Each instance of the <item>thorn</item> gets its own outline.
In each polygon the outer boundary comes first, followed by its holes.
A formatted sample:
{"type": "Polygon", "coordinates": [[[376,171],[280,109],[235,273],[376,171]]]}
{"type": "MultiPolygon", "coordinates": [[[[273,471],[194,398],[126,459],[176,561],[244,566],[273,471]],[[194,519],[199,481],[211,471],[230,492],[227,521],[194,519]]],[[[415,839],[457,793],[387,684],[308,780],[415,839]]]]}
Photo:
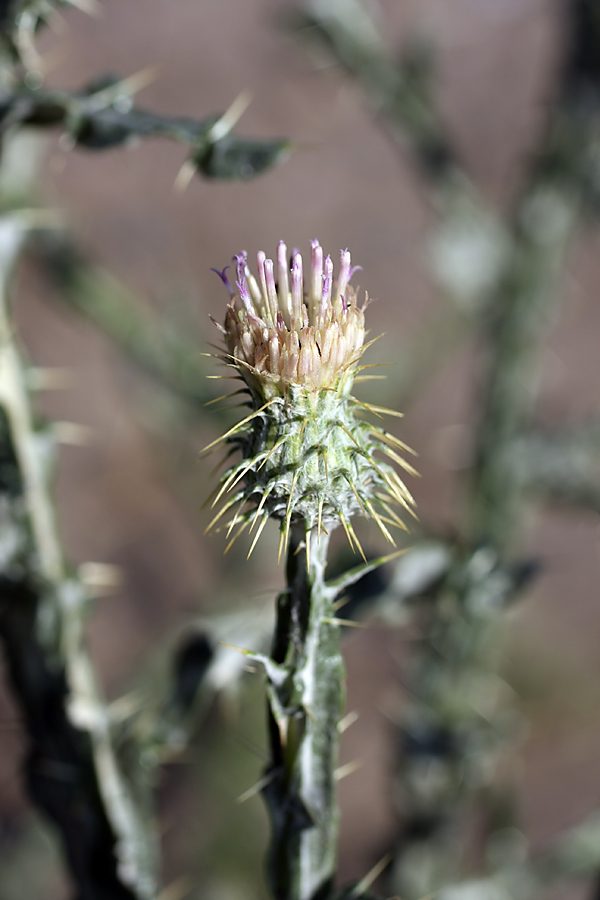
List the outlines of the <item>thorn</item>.
{"type": "Polygon", "coordinates": [[[261,454],[259,454],[251,460],[237,475],[234,480],[227,489],[227,493],[238,483],[256,463],[260,457],[261,454]]]}
{"type": "Polygon", "coordinates": [[[415,477],[420,477],[419,473],[408,463],[387,445],[383,444],[380,448],[380,452],[385,453],[388,457],[392,459],[403,469],[415,477]]]}
{"type": "Polygon", "coordinates": [[[353,543],[351,535],[346,520],[342,511],[338,509],[338,513],[344,529],[351,549],[353,553],[355,552],[353,543]]]}
{"type": "Polygon", "coordinates": [[[94,101],[102,106],[108,106],[118,100],[123,94],[129,98],[157,79],[160,71],[158,66],[148,66],[134,74],[96,92],[91,95],[94,101]]]}
{"type": "MultiPolygon", "coordinates": [[[[189,186],[196,172],[196,166],[190,159],[186,159],[179,170],[174,181],[173,188],[174,192],[178,194],[183,194],[189,186]]],[[[222,377],[224,376],[206,376],[212,378],[222,377]]]]}
{"type": "Polygon", "coordinates": [[[354,583],[368,573],[397,558],[407,552],[411,548],[403,548],[392,553],[374,560],[367,564],[362,564],[351,569],[341,576],[326,583],[326,587],[331,590],[335,590],[338,593],[354,583]]]}
{"type": "Polygon", "coordinates": [[[413,455],[418,455],[413,449],[388,432],[372,427],[371,433],[385,443],[388,443],[397,446],[401,449],[413,455]]]}
{"type": "Polygon", "coordinates": [[[358,622],[354,620],[346,619],[338,617],[328,617],[320,619],[322,620],[320,621],[326,624],[337,625],[341,625],[349,627],[361,628],[364,629],[368,627],[368,624],[363,622],[358,622]]]}
{"type": "Polygon", "coordinates": [[[394,363],[380,363],[378,364],[370,364],[361,366],[357,368],[356,372],[362,371],[368,369],[379,367],[388,367],[396,364],[394,363]]]}
{"type": "Polygon", "coordinates": [[[241,427],[246,424],[259,415],[280,398],[273,398],[257,410],[242,420],[226,432],[220,437],[203,448],[201,455],[217,444],[232,435],[241,427]]]}
{"type": "Polygon", "coordinates": [[[238,530],[225,549],[224,554],[227,554],[231,547],[235,542],[238,538],[248,526],[248,521],[244,521],[238,530]]]}
{"type": "MultiPolygon", "coordinates": [[[[363,408],[369,412],[373,412],[378,418],[383,418],[377,413],[375,413],[373,407],[366,403],[360,401],[356,398],[352,397],[353,402],[362,408],[363,408]]],[[[360,380],[358,377],[356,381],[360,380]]],[[[375,375],[371,377],[376,377],[375,375]]]]}
{"type": "Polygon", "coordinates": [[[242,389],[229,393],[216,398],[207,402],[203,404],[203,407],[208,407],[223,400],[228,399],[238,394],[242,393],[242,389]]]}
{"type": "Polygon", "coordinates": [[[271,484],[264,492],[258,507],[255,519],[254,519],[250,529],[250,534],[255,526],[255,523],[269,495],[274,488],[274,484],[271,484]]]}
{"type": "Polygon", "coordinates": [[[388,514],[390,518],[385,520],[382,516],[382,520],[387,521],[402,530],[409,531],[406,525],[389,506],[384,499],[378,495],[376,495],[377,502],[383,507],[388,514]]]}
{"type": "Polygon", "coordinates": [[[209,140],[216,143],[231,132],[252,101],[253,93],[245,89],[238,95],[230,106],[217,122],[211,128],[208,135],[209,140]]]}
{"type": "Polygon", "coordinates": [[[254,785],[239,796],[236,800],[237,804],[242,804],[258,794],[273,780],[273,773],[270,774],[265,776],[254,785]]]}
{"type": "Polygon", "coordinates": [[[418,518],[413,508],[414,504],[413,498],[408,494],[408,501],[405,495],[406,491],[400,490],[403,486],[397,476],[393,473],[399,483],[400,487],[396,486],[393,482],[388,481],[388,487],[392,490],[388,491],[388,496],[410,514],[413,518],[418,519],[418,518]]]}
{"type": "Polygon", "coordinates": [[[356,771],[361,768],[363,764],[361,760],[355,760],[337,768],[334,772],[334,779],[337,783],[356,771]]]}
{"type": "Polygon", "coordinates": [[[398,519],[394,520],[385,516],[380,516],[381,521],[400,529],[408,533],[409,533],[409,530],[405,523],[398,519]]]}
{"type": "Polygon", "coordinates": [[[356,446],[360,449],[362,449],[354,437],[351,433],[342,422],[336,421],[336,425],[342,429],[356,446]]]}
{"type": "MultiPolygon", "coordinates": [[[[408,445],[394,436],[394,443],[403,450],[408,453],[418,458],[418,453],[412,448],[408,445]]],[[[386,431],[382,433],[387,435],[386,431]]]]}
{"type": "Polygon", "coordinates": [[[318,510],[317,531],[317,537],[319,541],[322,528],[322,514],[324,499],[322,496],[319,500],[318,510]]]}
{"type": "Polygon", "coordinates": [[[205,375],[206,379],[213,380],[239,380],[239,376],[225,375],[205,375]]]}
{"type": "Polygon", "coordinates": [[[210,506],[211,510],[218,502],[221,498],[223,494],[229,491],[230,486],[232,486],[233,479],[239,474],[241,465],[243,472],[243,461],[234,466],[233,469],[228,473],[223,473],[224,480],[217,490],[218,491],[210,506]]]}
{"type": "Polygon", "coordinates": [[[343,734],[347,729],[359,719],[359,713],[355,710],[346,714],[338,723],[337,729],[339,734],[343,734]]]}
{"type": "MultiPolygon", "coordinates": [[[[385,869],[393,859],[393,854],[388,852],[382,858],[365,876],[361,881],[354,886],[350,893],[350,898],[359,898],[367,892],[373,883],[385,869]]],[[[436,892],[431,896],[436,896],[436,892]]]]}
{"type": "Polygon", "coordinates": [[[357,548],[359,552],[365,563],[367,563],[367,559],[364,553],[363,549],[361,545],[350,521],[348,523],[348,529],[357,548]]]}
{"type": "Polygon", "coordinates": [[[146,700],[141,690],[134,689],[107,704],[111,723],[124,722],[145,707],[146,700]]]}
{"type": "Polygon", "coordinates": [[[284,538],[284,531],[283,526],[280,531],[280,537],[279,541],[278,550],[277,565],[279,566],[282,553],[284,538]]]}
{"type": "Polygon", "coordinates": [[[230,522],[226,537],[228,537],[238,521],[242,512],[242,510],[248,500],[244,494],[231,522],[230,522]]]}
{"type": "MultiPolygon", "coordinates": [[[[376,337],[372,339],[365,344],[364,343],[360,349],[360,355],[362,356],[366,350],[372,346],[386,335],[386,332],[382,332],[376,337]]],[[[393,363],[383,364],[384,365],[393,365],[393,363]]]]}
{"type": "Polygon", "coordinates": [[[384,407],[377,406],[369,404],[363,404],[372,411],[386,415],[388,415],[400,418],[404,418],[404,414],[400,412],[384,407]]]}
{"type": "Polygon", "coordinates": [[[310,550],[311,534],[310,530],[305,533],[306,560],[306,566],[308,572],[310,569],[310,550]]]}
{"type": "Polygon", "coordinates": [[[247,649],[242,648],[224,641],[218,641],[219,645],[226,647],[235,651],[243,655],[252,655],[252,651],[247,649]]]}
{"type": "Polygon", "coordinates": [[[260,471],[270,458],[275,452],[291,435],[285,435],[280,438],[269,452],[258,468],[256,472],[260,471]]]}
{"type": "Polygon", "coordinates": [[[388,475],[382,471],[373,458],[368,452],[362,450],[362,455],[368,460],[370,465],[375,469],[387,486],[391,495],[396,498],[399,503],[406,508],[409,509],[406,501],[398,491],[388,475]]]}
{"type": "Polygon", "coordinates": [[[255,536],[247,555],[247,559],[249,559],[267,522],[269,517],[268,514],[265,514],[255,536]]]}
{"type": "Polygon", "coordinates": [[[122,585],[123,581],[122,569],[117,566],[109,564],[93,562],[88,562],[80,565],[78,569],[78,574],[79,578],[86,588],[95,596],[100,597],[111,593],[122,585]]]}
{"type": "Polygon", "coordinates": [[[211,521],[205,530],[203,534],[207,534],[221,517],[234,505],[238,502],[239,499],[244,497],[245,492],[240,491],[235,495],[227,501],[227,502],[211,521]]]}
{"type": "Polygon", "coordinates": [[[67,422],[54,422],[52,426],[52,431],[57,442],[62,444],[82,447],[83,446],[88,446],[93,442],[94,432],[90,427],[79,424],[67,422]]]}
{"type": "Polygon", "coordinates": [[[380,516],[378,515],[370,501],[365,500],[367,507],[377,524],[385,538],[394,546],[397,546],[392,536],[381,520],[380,516]]]}
{"type": "Polygon", "coordinates": [[[350,477],[346,476],[346,480],[347,480],[356,498],[364,517],[368,519],[369,517],[368,513],[363,504],[353,482],[350,477]]]}

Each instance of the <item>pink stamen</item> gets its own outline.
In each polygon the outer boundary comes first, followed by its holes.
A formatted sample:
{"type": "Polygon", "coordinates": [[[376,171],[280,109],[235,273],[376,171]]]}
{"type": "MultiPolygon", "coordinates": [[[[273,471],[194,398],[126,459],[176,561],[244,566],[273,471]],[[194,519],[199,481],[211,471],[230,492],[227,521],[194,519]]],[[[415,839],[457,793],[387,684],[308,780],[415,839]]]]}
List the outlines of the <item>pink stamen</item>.
{"type": "Polygon", "coordinates": [[[279,305],[280,309],[288,316],[288,322],[292,312],[291,303],[289,295],[289,268],[287,258],[287,248],[284,242],[280,241],[278,247],[277,255],[278,263],[278,283],[279,305]]]}
{"type": "MultiPolygon", "coordinates": [[[[296,253],[293,258],[291,274],[292,294],[292,313],[298,327],[301,327],[303,318],[302,311],[304,306],[303,301],[303,281],[302,258],[300,254],[296,253]]],[[[294,327],[294,321],[291,326],[294,327]]]]}
{"type": "Polygon", "coordinates": [[[267,287],[266,283],[265,266],[266,254],[262,251],[257,252],[257,265],[259,276],[259,282],[262,298],[263,312],[268,320],[270,318],[270,312],[269,308],[267,287]]]}
{"type": "Polygon", "coordinates": [[[345,251],[341,251],[340,264],[340,270],[338,278],[335,301],[338,301],[345,292],[350,275],[351,261],[351,256],[347,248],[345,251]]]}
{"type": "Polygon", "coordinates": [[[266,259],[264,263],[264,268],[266,284],[266,288],[269,312],[274,325],[277,319],[278,309],[278,304],[277,293],[274,276],[274,267],[272,259],[266,259]]]}
{"type": "Polygon", "coordinates": [[[323,257],[323,251],[317,239],[311,241],[311,280],[309,302],[310,318],[312,322],[315,319],[322,295],[323,257]]]}

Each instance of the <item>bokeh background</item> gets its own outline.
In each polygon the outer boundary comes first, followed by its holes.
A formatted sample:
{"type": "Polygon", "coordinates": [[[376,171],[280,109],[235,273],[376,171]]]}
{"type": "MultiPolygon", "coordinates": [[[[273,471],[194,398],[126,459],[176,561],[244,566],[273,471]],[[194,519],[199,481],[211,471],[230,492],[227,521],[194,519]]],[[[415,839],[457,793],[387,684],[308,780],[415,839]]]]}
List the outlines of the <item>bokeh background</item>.
{"type": "MultiPolygon", "coordinates": [[[[127,75],[155,65],[157,77],[139,96],[139,105],[162,112],[199,117],[224,109],[245,89],[254,96],[238,130],[254,136],[290,136],[296,148],[287,163],[251,183],[213,183],[194,179],[184,193],[173,190],[183,148],[159,140],[95,155],[50,141],[46,144],[42,193],[48,205],[61,209],[84,250],[136,294],[152,315],[178,317],[203,354],[217,334],[208,317],[222,318],[226,295],[210,267],[224,267],[234,252],[274,251],[279,238],[304,251],[315,236],[332,255],[347,246],[363,269],[356,280],[376,299],[367,312],[372,333],[385,332],[370,360],[401,363],[423,325],[444,308],[428,267],[429,237],[437,216],[411,156],[393,147],[345,72],[282,27],[293,4],[274,0],[230,0],[201,4],[191,0],[104,0],[98,19],[70,12],[59,34],[45,34],[40,45],[50,67],[49,84],[75,87],[106,71],[127,75]]],[[[119,567],[122,583],[98,602],[88,628],[91,651],[109,699],[130,690],[154,653],[196,617],[270,603],[283,577],[275,565],[277,530],[268,528],[249,562],[243,545],[223,559],[224,536],[204,537],[212,461],[198,460],[198,451],[219,433],[213,418],[186,428],[163,387],[142,375],[104,335],[67,306],[34,263],[20,278],[17,314],[23,342],[36,364],[71,369],[70,387],[44,396],[39,407],[51,419],[90,426],[88,445],[62,449],[56,485],[61,531],[71,562],[97,561],[119,567]]],[[[521,545],[543,565],[535,587],[509,614],[502,666],[529,724],[520,730],[509,762],[518,790],[524,832],[535,848],[544,848],[558,831],[576,822],[600,804],[600,519],[593,512],[543,507],[531,511],[521,545]]],[[[374,7],[391,51],[417,31],[431,37],[437,49],[436,101],[463,164],[485,197],[501,209],[509,207],[542,132],[565,49],[564,13],[569,0],[382,0],[374,7]]],[[[237,695],[214,703],[201,726],[194,748],[165,768],[158,789],[166,884],[189,875],[193,898],[265,898],[262,857],[268,828],[260,796],[238,805],[235,799],[260,777],[264,744],[261,676],[248,676],[237,695]]],[[[383,855],[398,824],[392,789],[396,747],[393,720],[402,698],[399,677],[407,641],[401,631],[373,623],[347,636],[348,706],[361,716],[343,738],[342,762],[358,759],[362,766],[342,783],[341,879],[361,877],[383,855]]],[[[413,486],[421,520],[438,535],[460,529],[462,488],[477,400],[477,342],[469,336],[433,371],[425,373],[396,433],[418,451],[421,479],[413,486]]],[[[545,352],[537,419],[546,425],[573,423],[596,415],[600,393],[599,335],[600,234],[591,224],[571,247],[559,308],[545,352]]],[[[69,896],[53,839],[25,800],[17,771],[25,740],[6,692],[0,706],[0,897],[59,899],[69,896]]],[[[384,387],[362,387],[361,398],[394,400],[394,366],[384,387]]],[[[366,531],[371,550],[384,550],[376,533],[366,531]]]]}

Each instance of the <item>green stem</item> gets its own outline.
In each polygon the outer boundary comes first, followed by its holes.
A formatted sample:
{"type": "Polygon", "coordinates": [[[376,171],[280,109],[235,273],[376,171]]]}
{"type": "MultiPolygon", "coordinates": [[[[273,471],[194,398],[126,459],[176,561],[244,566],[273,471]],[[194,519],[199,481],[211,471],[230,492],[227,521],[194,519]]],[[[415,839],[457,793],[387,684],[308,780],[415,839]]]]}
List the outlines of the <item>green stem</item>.
{"type": "Polygon", "coordinates": [[[279,596],[272,660],[276,665],[267,671],[270,712],[271,761],[266,774],[267,781],[264,791],[272,822],[272,839],[269,856],[269,874],[273,896],[278,900],[309,900],[326,895],[335,874],[339,814],[335,794],[335,773],[338,751],[338,725],[344,701],[344,667],[340,649],[340,635],[333,605],[337,591],[327,587],[324,580],[328,543],[328,536],[312,534],[310,560],[307,561],[304,525],[300,523],[293,528],[287,562],[287,590],[279,596]]]}

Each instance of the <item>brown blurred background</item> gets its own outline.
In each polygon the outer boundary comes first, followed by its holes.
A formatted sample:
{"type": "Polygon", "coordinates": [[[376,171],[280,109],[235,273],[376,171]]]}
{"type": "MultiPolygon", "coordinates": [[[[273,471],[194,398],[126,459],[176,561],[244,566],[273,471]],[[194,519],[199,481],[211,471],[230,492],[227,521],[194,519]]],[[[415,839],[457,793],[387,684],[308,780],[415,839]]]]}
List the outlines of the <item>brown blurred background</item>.
{"type": "MultiPolygon", "coordinates": [[[[139,295],[156,312],[188,316],[195,324],[199,355],[215,337],[208,315],[222,318],[226,295],[210,267],[222,267],[240,250],[273,252],[280,237],[304,251],[315,236],[332,255],[347,245],[363,271],[356,280],[377,300],[368,310],[371,332],[386,332],[372,359],[397,361],[421,325],[443,305],[428,270],[428,235],[436,217],[409,155],[400,160],[347,76],[285,32],[280,21],[292,4],[263,0],[198,3],[193,0],[103,0],[100,19],[69,13],[61,36],[45,34],[40,47],[52,62],[49,84],[74,88],[104,72],[128,74],[156,65],[159,77],[140,94],[139,105],[161,112],[199,117],[226,108],[242,90],[251,89],[254,99],[238,130],[256,136],[291,136],[297,149],[285,165],[250,183],[209,183],[196,178],[182,195],[172,188],[184,157],[181,147],[157,141],[95,155],[48,143],[43,193],[49,205],[66,210],[69,224],[86,251],[139,295]]],[[[276,531],[268,529],[249,563],[243,547],[223,560],[223,536],[203,537],[211,461],[197,459],[196,451],[218,435],[210,419],[183,443],[178,425],[168,430],[168,395],[134,369],[104,336],[64,305],[33,265],[21,278],[17,316],[27,350],[38,365],[72,369],[72,388],[44,396],[42,409],[49,418],[87,424],[94,432],[89,446],[62,450],[57,482],[61,529],[70,561],[100,561],[121,567],[122,587],[98,601],[89,629],[92,652],[109,698],[130,689],[139,668],[171,634],[193,616],[267,601],[283,579],[275,564],[276,531]]],[[[545,508],[531,515],[526,536],[528,551],[542,559],[543,571],[534,590],[510,615],[504,667],[530,722],[511,761],[518,784],[524,831],[537,848],[600,804],[600,601],[600,523],[596,514],[545,508]]],[[[509,204],[543,127],[564,47],[563,0],[382,0],[375,7],[391,50],[419,28],[438,46],[437,100],[461,160],[485,196],[501,208],[509,204]]],[[[209,715],[193,751],[165,770],[160,788],[166,883],[186,873],[201,886],[190,897],[264,898],[262,858],[268,828],[260,797],[238,806],[235,799],[259,777],[264,762],[251,746],[263,743],[262,693],[259,678],[244,685],[237,705],[219,704],[209,715]]],[[[361,714],[344,738],[343,761],[359,758],[363,767],[342,783],[341,877],[361,877],[384,852],[396,822],[391,793],[395,745],[389,711],[396,701],[402,635],[375,625],[347,637],[348,706],[361,714]]],[[[396,432],[419,452],[420,480],[414,486],[421,521],[438,534],[459,527],[461,483],[476,400],[477,353],[469,340],[423,386],[396,432]]],[[[575,422],[598,413],[600,311],[595,294],[600,275],[600,235],[591,227],[572,246],[560,307],[545,354],[539,417],[544,424],[575,422]]],[[[6,697],[2,702],[0,898],[63,898],[69,896],[51,840],[23,798],[17,770],[23,739],[6,697]]],[[[373,400],[381,389],[364,386],[360,396],[373,400]]],[[[393,399],[394,368],[383,391],[393,399]]]]}

